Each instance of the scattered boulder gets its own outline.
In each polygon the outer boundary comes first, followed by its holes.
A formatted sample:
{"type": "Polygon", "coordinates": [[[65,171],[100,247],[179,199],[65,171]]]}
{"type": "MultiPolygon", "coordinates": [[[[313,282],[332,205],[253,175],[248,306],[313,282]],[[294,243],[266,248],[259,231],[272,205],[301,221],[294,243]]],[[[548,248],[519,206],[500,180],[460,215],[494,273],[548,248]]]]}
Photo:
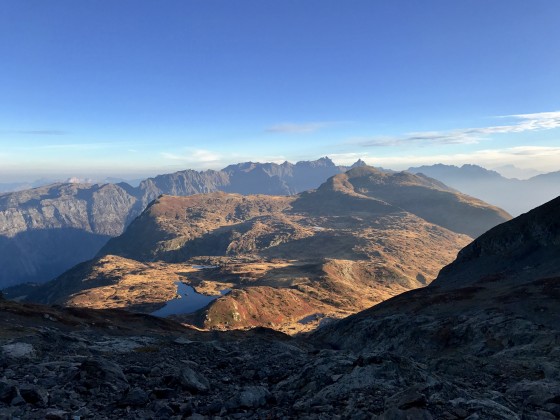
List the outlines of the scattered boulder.
{"type": "Polygon", "coordinates": [[[180,385],[185,389],[189,391],[197,393],[202,392],[207,392],[210,388],[210,384],[207,378],[201,374],[196,372],[192,369],[188,367],[185,367],[181,369],[177,379],[180,385]]]}
{"type": "Polygon", "coordinates": [[[17,387],[7,382],[6,381],[0,380],[0,401],[6,403],[10,403],[15,397],[19,395],[19,391],[17,387]]]}
{"type": "Polygon", "coordinates": [[[120,401],[119,405],[124,406],[141,406],[146,404],[149,400],[148,393],[139,387],[135,387],[128,392],[124,398],[120,401]]]}
{"type": "Polygon", "coordinates": [[[39,387],[27,385],[26,386],[22,386],[19,390],[22,397],[26,403],[42,407],[46,406],[48,403],[48,395],[47,391],[39,387]]]}
{"type": "Polygon", "coordinates": [[[257,408],[266,405],[267,401],[271,396],[270,392],[263,386],[246,386],[234,397],[228,401],[227,408],[257,408]]]}
{"type": "Polygon", "coordinates": [[[35,351],[34,346],[28,343],[18,342],[17,343],[7,344],[2,346],[2,351],[6,357],[17,358],[29,358],[35,356],[35,351]]]}

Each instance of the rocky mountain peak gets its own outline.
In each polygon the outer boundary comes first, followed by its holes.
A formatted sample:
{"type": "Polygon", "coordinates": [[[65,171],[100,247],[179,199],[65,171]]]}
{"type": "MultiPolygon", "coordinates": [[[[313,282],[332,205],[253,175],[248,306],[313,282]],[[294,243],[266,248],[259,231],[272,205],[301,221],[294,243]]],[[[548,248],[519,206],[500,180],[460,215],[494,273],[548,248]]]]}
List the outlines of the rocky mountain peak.
{"type": "Polygon", "coordinates": [[[367,163],[360,158],[355,163],[351,165],[351,168],[359,167],[364,166],[368,166],[367,163]]]}
{"type": "Polygon", "coordinates": [[[326,156],[313,161],[304,161],[298,162],[297,161],[296,166],[306,166],[312,168],[316,168],[323,167],[327,168],[329,167],[333,168],[336,167],[335,163],[327,156],[326,156]]]}

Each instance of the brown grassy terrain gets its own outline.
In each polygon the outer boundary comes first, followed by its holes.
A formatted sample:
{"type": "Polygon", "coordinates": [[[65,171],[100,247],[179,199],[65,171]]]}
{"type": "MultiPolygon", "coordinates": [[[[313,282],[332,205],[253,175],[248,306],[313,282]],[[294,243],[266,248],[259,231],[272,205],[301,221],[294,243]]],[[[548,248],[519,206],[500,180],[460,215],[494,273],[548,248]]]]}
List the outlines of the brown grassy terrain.
{"type": "MultiPolygon", "coordinates": [[[[458,250],[468,243],[470,238],[429,223],[409,213],[393,208],[393,213],[372,216],[366,212],[316,216],[294,211],[286,204],[294,198],[258,198],[258,209],[248,208],[244,210],[248,220],[243,222],[227,215],[241,212],[231,204],[235,199],[241,206],[247,203],[244,197],[221,194],[189,197],[162,197],[151,208],[153,218],[149,222],[158,229],[153,234],[142,224],[143,243],[130,248],[143,255],[153,251],[161,261],[141,261],[109,255],[79,266],[43,287],[33,298],[42,302],[103,309],[120,308],[143,312],[152,312],[177,296],[177,281],[191,284],[199,294],[218,295],[220,290],[232,289],[231,293],[218,299],[198,313],[175,318],[204,328],[215,329],[245,328],[261,325],[292,333],[313,329],[324,319],[344,317],[410,289],[423,286],[436,276],[441,267],[452,261],[458,250]],[[198,206],[205,209],[204,216],[189,224],[176,218],[179,213],[189,219],[198,206]],[[193,265],[216,265],[214,269],[196,270],[193,265]],[[220,255],[205,255],[206,251],[221,249],[220,255]],[[214,212],[222,217],[213,217],[214,212]]],[[[135,234],[130,238],[121,238],[137,243],[135,234]]]]}
{"type": "Polygon", "coordinates": [[[45,286],[31,298],[43,302],[97,308],[124,308],[137,311],[151,312],[176,296],[178,281],[192,285],[199,294],[218,295],[223,289],[231,289],[230,293],[216,300],[195,314],[176,316],[181,320],[207,329],[224,329],[269,326],[282,331],[293,333],[314,328],[323,320],[347,316],[408,290],[427,285],[472,238],[462,233],[470,225],[469,232],[507,218],[500,210],[450,189],[434,180],[406,173],[389,174],[364,167],[331,178],[317,190],[294,196],[240,195],[217,192],[183,197],[161,196],[119,237],[110,241],[96,260],[76,267],[45,286]],[[195,269],[195,265],[209,265],[217,268],[195,269]]]}

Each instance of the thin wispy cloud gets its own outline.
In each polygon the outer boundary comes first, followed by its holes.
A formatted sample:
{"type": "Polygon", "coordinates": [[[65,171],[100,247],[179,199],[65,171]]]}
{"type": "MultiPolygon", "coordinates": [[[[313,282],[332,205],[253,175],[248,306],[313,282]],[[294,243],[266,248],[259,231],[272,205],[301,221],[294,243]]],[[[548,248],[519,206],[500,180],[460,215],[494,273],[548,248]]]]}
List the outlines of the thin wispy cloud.
{"type": "Polygon", "coordinates": [[[494,134],[520,133],[529,131],[546,130],[554,129],[560,127],[560,111],[548,112],[528,114],[520,114],[498,117],[513,120],[511,124],[483,127],[459,129],[444,131],[429,131],[408,133],[402,136],[390,137],[377,137],[369,139],[361,139],[350,142],[366,147],[416,146],[442,145],[461,144],[476,144],[494,134]]]}
{"type": "Polygon", "coordinates": [[[541,170],[545,172],[560,170],[560,147],[536,146],[520,146],[500,149],[486,149],[475,151],[470,153],[448,154],[436,154],[428,156],[413,155],[389,156],[384,157],[364,155],[363,159],[369,164],[376,166],[381,166],[396,169],[406,169],[413,166],[429,165],[439,163],[454,165],[461,165],[467,163],[471,163],[480,165],[489,168],[510,164],[523,168],[532,168],[541,170]]]}
{"type": "Polygon", "coordinates": [[[51,149],[72,150],[76,151],[87,150],[98,150],[119,147],[122,145],[117,143],[101,142],[95,143],[68,143],[50,144],[46,144],[32,147],[35,149],[51,149]]]}
{"type": "Polygon", "coordinates": [[[201,162],[206,163],[217,162],[221,160],[223,156],[215,152],[207,150],[199,149],[190,149],[182,153],[161,152],[161,156],[166,159],[175,161],[186,162],[201,162]]]}
{"type": "Polygon", "coordinates": [[[23,131],[18,131],[15,133],[20,134],[35,135],[56,136],[63,136],[69,134],[69,132],[62,130],[21,130],[23,131]]]}
{"type": "Polygon", "coordinates": [[[315,132],[324,128],[338,123],[336,122],[310,122],[306,123],[285,123],[274,125],[265,129],[266,132],[273,133],[310,133],[315,132]]]}
{"type": "Polygon", "coordinates": [[[210,150],[189,148],[176,152],[160,152],[160,156],[165,160],[172,161],[174,167],[180,166],[185,169],[195,169],[199,170],[214,169],[221,169],[231,164],[250,161],[257,162],[268,162],[281,163],[286,160],[285,156],[257,156],[248,154],[230,153],[223,153],[210,150]]]}
{"type": "Polygon", "coordinates": [[[0,130],[0,134],[7,134],[26,135],[49,136],[63,136],[69,134],[68,131],[52,129],[43,129],[39,130],[0,130]]]}

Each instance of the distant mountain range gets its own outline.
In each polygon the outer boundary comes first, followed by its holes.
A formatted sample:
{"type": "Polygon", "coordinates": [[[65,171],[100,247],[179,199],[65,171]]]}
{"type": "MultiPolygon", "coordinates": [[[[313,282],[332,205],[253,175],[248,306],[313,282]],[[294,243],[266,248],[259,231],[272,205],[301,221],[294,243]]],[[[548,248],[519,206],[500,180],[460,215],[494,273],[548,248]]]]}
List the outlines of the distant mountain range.
{"type": "Polygon", "coordinates": [[[337,166],[327,157],[315,161],[277,164],[271,163],[243,163],[229,166],[220,171],[201,171],[187,170],[144,180],[135,188],[126,183],[95,185],[74,183],[59,183],[22,191],[0,194],[0,265],[4,268],[0,273],[0,288],[24,282],[44,282],[60,274],[77,263],[92,258],[107,240],[122,233],[127,225],[152,201],[162,194],[176,195],[180,196],[221,191],[248,194],[252,193],[288,195],[319,186],[328,177],[346,171],[347,167],[337,166]]]}
{"type": "MultiPolygon", "coordinates": [[[[147,205],[162,194],[182,196],[221,191],[229,193],[278,195],[291,195],[317,187],[329,177],[342,173],[353,167],[363,167],[366,163],[360,160],[350,167],[337,166],[327,157],[318,160],[283,164],[247,162],[229,166],[219,171],[210,170],[204,171],[185,170],[144,180],[135,188],[126,183],[95,185],[74,183],[54,184],[17,192],[0,194],[0,263],[4,268],[0,274],[0,288],[26,282],[42,282],[52,279],[77,263],[92,258],[107,240],[122,233],[127,225],[145,209],[147,205]]],[[[422,172],[456,189],[518,213],[560,190],[557,173],[541,175],[526,181],[505,179],[495,172],[471,165],[460,168],[440,165],[411,169],[415,172],[422,172]]],[[[425,202],[424,206],[431,214],[438,211],[425,202]]],[[[453,218],[453,211],[444,210],[449,218],[453,218]]],[[[480,230],[463,231],[471,236],[480,230]]],[[[406,210],[411,203],[400,203],[406,210]]],[[[388,186],[382,194],[391,194],[388,186]]]]}
{"type": "Polygon", "coordinates": [[[504,209],[514,216],[524,213],[560,195],[560,171],[535,176],[526,180],[512,179],[503,177],[498,172],[486,169],[477,165],[464,165],[460,167],[449,165],[437,164],[429,166],[412,167],[407,170],[412,173],[421,173],[438,180],[462,192],[478,198],[504,209]]]}
{"type": "Polygon", "coordinates": [[[100,184],[113,183],[113,184],[126,182],[128,184],[132,186],[137,186],[143,180],[139,179],[126,180],[121,178],[108,177],[101,179],[71,177],[63,180],[48,179],[44,178],[28,182],[8,182],[0,183],[0,193],[5,193],[21,191],[53,184],[61,183],[84,184],[100,184]]]}
{"type": "Polygon", "coordinates": [[[439,182],[422,175],[383,172],[367,166],[360,166],[330,178],[317,189],[290,196],[245,195],[217,192],[187,196],[160,196],[118,237],[111,239],[93,261],[79,265],[27,295],[27,299],[37,302],[96,308],[122,308],[150,313],[160,308],[175,296],[178,281],[217,296],[223,289],[230,292],[199,312],[180,318],[201,327],[227,329],[254,326],[270,326],[286,332],[295,332],[315,327],[323,318],[336,318],[357,312],[394,295],[429,283],[470,239],[507,220],[511,217],[501,210],[452,190],[439,182]]]}

